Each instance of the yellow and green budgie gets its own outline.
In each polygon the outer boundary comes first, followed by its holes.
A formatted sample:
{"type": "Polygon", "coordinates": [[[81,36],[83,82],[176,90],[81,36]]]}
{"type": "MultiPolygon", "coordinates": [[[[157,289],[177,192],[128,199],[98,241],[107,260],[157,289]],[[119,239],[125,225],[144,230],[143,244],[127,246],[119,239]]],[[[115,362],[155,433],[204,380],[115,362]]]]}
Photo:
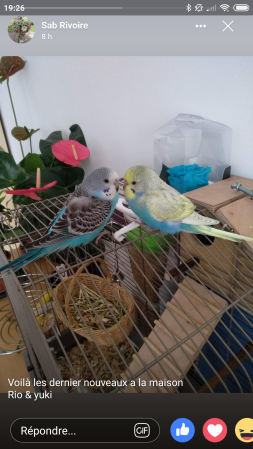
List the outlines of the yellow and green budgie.
{"type": "Polygon", "coordinates": [[[137,216],[148,226],[159,230],[166,234],[174,234],[181,231],[186,233],[201,234],[214,237],[219,237],[231,241],[238,242],[243,240],[248,241],[253,241],[253,238],[240,235],[210,227],[210,225],[217,225],[220,221],[198,214],[195,210],[195,205],[185,196],[165,183],[150,167],[140,165],[129,168],[124,176],[124,190],[126,199],[130,207],[137,216]]]}

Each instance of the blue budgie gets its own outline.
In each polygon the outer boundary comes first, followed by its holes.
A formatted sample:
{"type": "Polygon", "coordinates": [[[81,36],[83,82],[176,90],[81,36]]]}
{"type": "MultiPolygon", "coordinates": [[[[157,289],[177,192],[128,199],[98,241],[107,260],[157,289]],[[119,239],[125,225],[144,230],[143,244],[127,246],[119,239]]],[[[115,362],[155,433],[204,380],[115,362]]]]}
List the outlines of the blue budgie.
{"type": "Polygon", "coordinates": [[[33,262],[42,257],[47,256],[57,251],[61,251],[69,247],[75,247],[79,245],[86,245],[99,235],[112,215],[118,201],[119,179],[116,172],[108,168],[101,168],[94,171],[86,177],[82,183],[68,199],[65,206],[51,224],[49,228],[42,237],[28,244],[25,248],[28,252],[4,266],[0,268],[0,272],[6,271],[8,272],[11,267],[15,272],[29,263],[33,262]]]}
{"type": "Polygon", "coordinates": [[[188,198],[171,187],[161,180],[157,174],[150,167],[142,166],[135,166],[127,170],[124,177],[124,188],[126,200],[133,211],[145,224],[153,228],[158,229],[164,233],[174,234],[181,231],[186,233],[201,234],[209,236],[217,237],[236,242],[243,241],[253,241],[253,238],[247,237],[213,228],[209,226],[219,224],[218,220],[203,216],[194,211],[195,206],[188,198]]]}

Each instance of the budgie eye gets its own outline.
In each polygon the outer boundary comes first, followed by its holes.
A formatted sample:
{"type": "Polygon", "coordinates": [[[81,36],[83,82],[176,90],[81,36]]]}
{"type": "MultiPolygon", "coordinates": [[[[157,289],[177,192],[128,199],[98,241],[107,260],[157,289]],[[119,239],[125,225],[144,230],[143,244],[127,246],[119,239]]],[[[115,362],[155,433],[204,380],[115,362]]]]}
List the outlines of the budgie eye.
{"type": "Polygon", "coordinates": [[[108,179],[104,179],[105,184],[106,183],[109,183],[109,180],[108,179]]]}
{"type": "Polygon", "coordinates": [[[136,185],[136,181],[133,181],[132,184],[135,185],[136,185]]]}

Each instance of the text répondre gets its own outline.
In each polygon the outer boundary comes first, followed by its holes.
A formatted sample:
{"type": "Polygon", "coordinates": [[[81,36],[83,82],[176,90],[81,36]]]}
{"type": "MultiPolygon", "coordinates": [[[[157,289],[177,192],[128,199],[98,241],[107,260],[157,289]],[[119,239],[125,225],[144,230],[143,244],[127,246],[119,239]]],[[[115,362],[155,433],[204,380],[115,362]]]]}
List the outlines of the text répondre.
{"type": "MultiPolygon", "coordinates": [[[[88,28],[88,24],[79,22],[75,23],[64,22],[60,22],[59,24],[59,28],[62,29],[83,29],[87,30],[88,28]]],[[[49,23],[45,22],[42,22],[42,29],[54,29],[58,28],[58,27],[57,23],[53,22],[49,23]]]]}

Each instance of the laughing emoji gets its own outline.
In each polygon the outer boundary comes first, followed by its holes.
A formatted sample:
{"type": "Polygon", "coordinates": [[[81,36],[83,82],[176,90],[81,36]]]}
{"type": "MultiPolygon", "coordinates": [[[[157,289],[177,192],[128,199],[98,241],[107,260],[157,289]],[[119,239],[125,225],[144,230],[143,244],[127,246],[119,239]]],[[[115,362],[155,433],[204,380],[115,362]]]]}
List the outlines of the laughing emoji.
{"type": "Polygon", "coordinates": [[[249,418],[244,418],[237,423],[235,429],[235,433],[238,439],[241,441],[246,443],[253,442],[253,419],[249,418]]]}

